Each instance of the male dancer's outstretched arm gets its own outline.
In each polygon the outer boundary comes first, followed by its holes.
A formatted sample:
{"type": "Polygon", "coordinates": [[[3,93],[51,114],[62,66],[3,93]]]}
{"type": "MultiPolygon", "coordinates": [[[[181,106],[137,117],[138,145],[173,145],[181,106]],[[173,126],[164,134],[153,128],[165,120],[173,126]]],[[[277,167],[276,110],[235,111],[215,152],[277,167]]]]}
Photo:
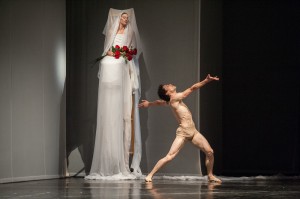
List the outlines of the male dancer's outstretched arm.
{"type": "Polygon", "coordinates": [[[142,102],[137,106],[140,108],[147,108],[151,106],[160,106],[167,105],[167,102],[163,100],[156,100],[152,102],[150,102],[146,100],[142,100],[142,102]]]}
{"type": "MultiPolygon", "coordinates": [[[[198,82],[194,84],[193,85],[182,92],[180,93],[176,93],[179,100],[181,100],[185,98],[189,95],[194,91],[202,87],[206,84],[212,81],[218,81],[219,79],[217,76],[213,77],[208,74],[206,78],[202,81],[198,82]]],[[[168,102],[164,101],[166,100],[156,100],[151,102],[146,100],[142,100],[142,102],[137,106],[140,108],[147,108],[151,106],[161,106],[168,105],[168,102]]],[[[169,85],[164,85],[167,86],[169,85]]]]}
{"type": "Polygon", "coordinates": [[[206,78],[203,80],[194,84],[193,85],[182,92],[180,93],[176,93],[179,95],[180,99],[181,100],[187,97],[188,96],[194,91],[201,88],[202,87],[208,83],[212,81],[217,81],[220,79],[217,76],[213,77],[208,74],[206,78]]]}

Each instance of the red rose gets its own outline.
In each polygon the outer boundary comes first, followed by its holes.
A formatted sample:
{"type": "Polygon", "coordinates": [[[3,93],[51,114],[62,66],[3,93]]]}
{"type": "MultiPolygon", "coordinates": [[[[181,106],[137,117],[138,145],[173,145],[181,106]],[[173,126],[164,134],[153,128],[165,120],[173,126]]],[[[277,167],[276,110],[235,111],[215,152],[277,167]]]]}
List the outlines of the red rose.
{"type": "Polygon", "coordinates": [[[120,49],[120,46],[118,45],[115,46],[116,49],[120,49]]]}
{"type": "Polygon", "coordinates": [[[128,53],[127,52],[126,56],[129,62],[130,61],[132,60],[132,56],[128,53]]]}
{"type": "Polygon", "coordinates": [[[137,50],[136,47],[133,51],[133,55],[136,55],[137,54],[137,50]]]}
{"type": "Polygon", "coordinates": [[[117,49],[114,55],[115,58],[118,59],[119,59],[120,55],[120,51],[118,50],[117,49]]]}
{"type": "Polygon", "coordinates": [[[123,51],[128,52],[129,50],[127,46],[123,46],[123,51]]]}

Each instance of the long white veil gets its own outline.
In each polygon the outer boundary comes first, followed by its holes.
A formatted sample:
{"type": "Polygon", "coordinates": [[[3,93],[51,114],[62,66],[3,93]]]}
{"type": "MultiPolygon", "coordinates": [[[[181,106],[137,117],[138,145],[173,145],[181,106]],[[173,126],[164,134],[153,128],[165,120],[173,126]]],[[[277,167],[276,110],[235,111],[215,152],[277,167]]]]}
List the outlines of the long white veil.
{"type": "MultiPolygon", "coordinates": [[[[107,73],[101,69],[101,63],[104,64],[101,60],[100,64],[98,76],[100,80],[99,84],[98,105],[98,111],[97,128],[94,155],[90,175],[85,178],[88,179],[98,179],[107,176],[116,174],[109,166],[108,162],[118,157],[120,162],[117,170],[124,174],[126,173],[127,167],[129,170],[129,154],[131,135],[131,107],[133,105],[134,121],[134,152],[130,168],[132,169],[135,176],[142,176],[140,165],[142,149],[140,123],[138,105],[141,89],[138,59],[142,51],[139,34],[136,23],[134,9],[118,10],[110,8],[108,18],[103,33],[105,37],[103,56],[112,47],[119,25],[121,14],[127,12],[129,21],[124,32],[124,45],[134,48],[137,48],[137,54],[132,61],[127,62],[127,64],[123,61],[122,67],[125,71],[129,71],[130,75],[129,80],[128,78],[129,74],[122,72],[119,79],[116,75],[110,79],[111,82],[108,87],[105,79],[107,79],[107,73]],[[114,121],[120,121],[122,115],[124,122],[123,129],[117,129],[116,131],[111,131],[110,126],[114,129],[118,128],[122,128],[122,125],[114,125],[114,121]],[[104,108],[113,101],[118,102],[112,104],[119,104],[121,107],[112,107],[113,109],[104,108]],[[118,91],[114,91],[115,83],[119,85],[123,85],[123,90],[118,91]],[[118,101],[119,98],[124,98],[125,106],[121,105],[118,101]],[[124,145],[124,154],[122,155],[118,149],[118,148],[124,145]],[[111,110],[118,111],[123,114],[112,114],[111,110]],[[116,142],[105,141],[112,138],[116,142]],[[132,94],[134,98],[134,104],[132,105],[132,94]],[[116,132],[123,132],[123,134],[117,133],[116,132]],[[115,144],[115,146],[111,146],[111,144],[115,144]],[[128,85],[128,80],[131,82],[128,85]]],[[[113,70],[113,66],[109,66],[104,68],[107,70],[113,70]]],[[[118,176],[115,178],[123,178],[122,176],[118,176]]]]}

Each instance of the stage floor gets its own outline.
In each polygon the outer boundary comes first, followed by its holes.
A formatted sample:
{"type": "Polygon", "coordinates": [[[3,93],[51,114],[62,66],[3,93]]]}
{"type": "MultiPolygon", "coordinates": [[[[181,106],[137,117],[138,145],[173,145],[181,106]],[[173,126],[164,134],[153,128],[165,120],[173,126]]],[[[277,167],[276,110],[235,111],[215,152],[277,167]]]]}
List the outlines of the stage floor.
{"type": "Polygon", "coordinates": [[[187,199],[191,198],[206,199],[221,199],[225,198],[236,199],[242,198],[261,199],[300,199],[300,178],[266,179],[257,178],[253,179],[233,178],[224,178],[224,182],[220,185],[216,184],[208,183],[204,180],[185,180],[163,179],[158,179],[150,183],[146,183],[142,180],[107,181],[100,180],[94,181],[88,181],[81,178],[66,178],[64,179],[58,179],[34,181],[0,184],[0,198],[83,198],[99,198],[103,199],[110,198],[130,199],[128,198],[139,199],[149,198],[162,199],[187,199]]]}

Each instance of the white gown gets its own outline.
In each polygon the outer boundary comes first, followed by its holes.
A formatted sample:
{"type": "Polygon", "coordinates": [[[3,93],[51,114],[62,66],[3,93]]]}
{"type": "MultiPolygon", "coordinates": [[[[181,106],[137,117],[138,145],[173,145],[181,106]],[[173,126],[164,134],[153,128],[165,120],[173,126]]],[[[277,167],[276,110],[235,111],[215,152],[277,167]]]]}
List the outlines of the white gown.
{"type": "MultiPolygon", "coordinates": [[[[132,100],[132,89],[134,85],[131,76],[133,73],[134,68],[130,62],[126,63],[123,57],[117,59],[111,56],[105,56],[101,61],[100,66],[101,68],[98,75],[99,77],[98,105],[97,120],[97,127],[96,132],[94,154],[90,174],[84,178],[87,179],[134,179],[137,177],[129,171],[129,152],[131,141],[131,122],[132,100]]],[[[122,47],[125,39],[123,34],[117,34],[114,40],[113,46],[118,45],[122,47]]]]}

